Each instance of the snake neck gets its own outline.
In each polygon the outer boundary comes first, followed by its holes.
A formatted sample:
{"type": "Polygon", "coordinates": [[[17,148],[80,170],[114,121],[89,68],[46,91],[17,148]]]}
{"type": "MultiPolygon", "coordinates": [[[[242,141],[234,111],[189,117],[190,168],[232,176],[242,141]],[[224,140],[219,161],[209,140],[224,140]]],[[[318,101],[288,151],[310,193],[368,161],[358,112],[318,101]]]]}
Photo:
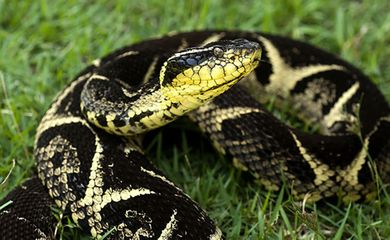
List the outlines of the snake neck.
{"type": "Polygon", "coordinates": [[[205,102],[189,97],[180,95],[178,91],[173,88],[161,87],[157,79],[153,79],[145,84],[138,87],[130,87],[119,81],[96,77],[89,80],[84,86],[81,96],[81,109],[88,120],[98,127],[103,129],[110,133],[127,136],[141,134],[164,125],[174,120],[200,105],[205,102]]]}

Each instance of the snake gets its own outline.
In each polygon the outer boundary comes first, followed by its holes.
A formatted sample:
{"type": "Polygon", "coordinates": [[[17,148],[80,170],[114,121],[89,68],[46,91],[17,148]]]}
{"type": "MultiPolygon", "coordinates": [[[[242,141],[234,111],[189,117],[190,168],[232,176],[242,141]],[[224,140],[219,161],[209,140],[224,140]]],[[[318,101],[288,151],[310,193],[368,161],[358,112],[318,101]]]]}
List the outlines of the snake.
{"type": "Polygon", "coordinates": [[[43,117],[37,129],[34,151],[37,174],[9,193],[0,203],[5,204],[0,213],[0,235],[6,239],[52,239],[56,237],[58,220],[53,213],[53,209],[69,217],[88,234],[94,238],[125,239],[225,239],[224,234],[204,210],[149,161],[144,153],[143,138],[148,131],[161,127],[183,116],[197,125],[201,133],[236,167],[251,174],[266,190],[279,191],[286,182],[290,187],[291,195],[297,200],[309,195],[309,201],[315,201],[336,197],[344,202],[373,200],[378,195],[378,183],[388,183],[390,174],[390,108],[385,98],[375,85],[362,71],[331,53],[307,43],[278,35],[246,31],[218,31],[204,30],[171,34],[126,46],[94,61],[73,79],[57,96],[43,117]],[[307,132],[280,121],[264,105],[270,99],[278,107],[286,109],[316,130],[307,132]]]}

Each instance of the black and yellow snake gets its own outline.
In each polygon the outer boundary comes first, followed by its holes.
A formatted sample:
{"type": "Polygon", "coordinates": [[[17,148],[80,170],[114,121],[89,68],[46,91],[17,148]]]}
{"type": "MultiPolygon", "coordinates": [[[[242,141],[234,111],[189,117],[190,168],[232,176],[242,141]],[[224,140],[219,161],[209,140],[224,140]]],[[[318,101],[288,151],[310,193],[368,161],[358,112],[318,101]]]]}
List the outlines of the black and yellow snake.
{"type": "Polygon", "coordinates": [[[236,166],[253,174],[267,189],[278,190],[284,181],[291,184],[293,197],[301,199],[309,192],[311,201],[336,196],[346,202],[362,199],[372,199],[376,193],[376,180],[380,177],[382,181],[389,182],[390,164],[390,108],[384,97],[372,82],[359,70],[342,60],[309,44],[282,37],[260,33],[233,31],[202,31],[177,34],[141,42],[118,50],[94,62],[81,73],[57,96],[38,127],[35,148],[38,175],[10,193],[0,204],[11,201],[0,213],[0,235],[6,239],[50,239],[54,237],[56,222],[50,207],[55,205],[95,238],[110,232],[109,238],[117,239],[223,239],[223,234],[203,210],[148,161],[142,151],[142,133],[164,125],[185,114],[200,127],[221,153],[227,154],[236,166]],[[265,110],[259,102],[269,95],[273,95],[277,103],[284,99],[306,121],[320,127],[320,133],[309,134],[285,125],[265,110]]]}

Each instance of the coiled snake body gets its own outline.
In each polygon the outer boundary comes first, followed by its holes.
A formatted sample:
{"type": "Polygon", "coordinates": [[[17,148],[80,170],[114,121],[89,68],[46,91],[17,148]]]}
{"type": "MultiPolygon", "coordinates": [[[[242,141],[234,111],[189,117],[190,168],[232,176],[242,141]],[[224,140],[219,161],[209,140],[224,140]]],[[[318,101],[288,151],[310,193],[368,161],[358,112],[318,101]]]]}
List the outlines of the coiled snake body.
{"type": "Polygon", "coordinates": [[[150,163],[142,153],[139,137],[142,133],[165,124],[186,113],[212,141],[219,151],[230,156],[236,166],[253,174],[267,189],[278,190],[284,181],[293,183],[292,194],[300,199],[310,192],[310,201],[337,195],[345,201],[374,198],[376,191],[376,175],[389,182],[390,163],[390,109],[384,97],[370,80],[356,68],[332,55],[307,44],[278,36],[249,32],[202,31],[178,34],[135,44],[116,51],[101,59],[95,61],[81,73],[59,94],[43,118],[38,128],[34,154],[37,161],[38,178],[33,178],[9,194],[1,203],[13,200],[0,214],[1,235],[8,239],[51,239],[55,231],[55,220],[50,209],[53,203],[94,237],[102,236],[108,232],[111,239],[220,239],[224,236],[204,211],[150,163]],[[273,95],[277,101],[286,99],[304,120],[319,125],[321,134],[310,134],[286,126],[266,111],[259,102],[266,95],[273,95]]]}

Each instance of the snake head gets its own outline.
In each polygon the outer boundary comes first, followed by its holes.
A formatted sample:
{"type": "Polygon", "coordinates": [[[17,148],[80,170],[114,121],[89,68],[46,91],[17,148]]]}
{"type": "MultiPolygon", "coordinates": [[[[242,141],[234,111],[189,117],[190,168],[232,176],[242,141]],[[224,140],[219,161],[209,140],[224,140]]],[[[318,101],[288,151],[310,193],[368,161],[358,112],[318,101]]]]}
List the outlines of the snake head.
{"type": "Polygon", "coordinates": [[[165,96],[173,102],[180,102],[190,108],[195,108],[204,102],[217,96],[228,89],[239,80],[250,73],[258,65],[261,55],[261,49],[258,43],[249,41],[244,39],[238,39],[234,40],[224,40],[210,43],[202,47],[190,48],[184,50],[171,56],[163,65],[160,72],[160,84],[165,96]]]}

